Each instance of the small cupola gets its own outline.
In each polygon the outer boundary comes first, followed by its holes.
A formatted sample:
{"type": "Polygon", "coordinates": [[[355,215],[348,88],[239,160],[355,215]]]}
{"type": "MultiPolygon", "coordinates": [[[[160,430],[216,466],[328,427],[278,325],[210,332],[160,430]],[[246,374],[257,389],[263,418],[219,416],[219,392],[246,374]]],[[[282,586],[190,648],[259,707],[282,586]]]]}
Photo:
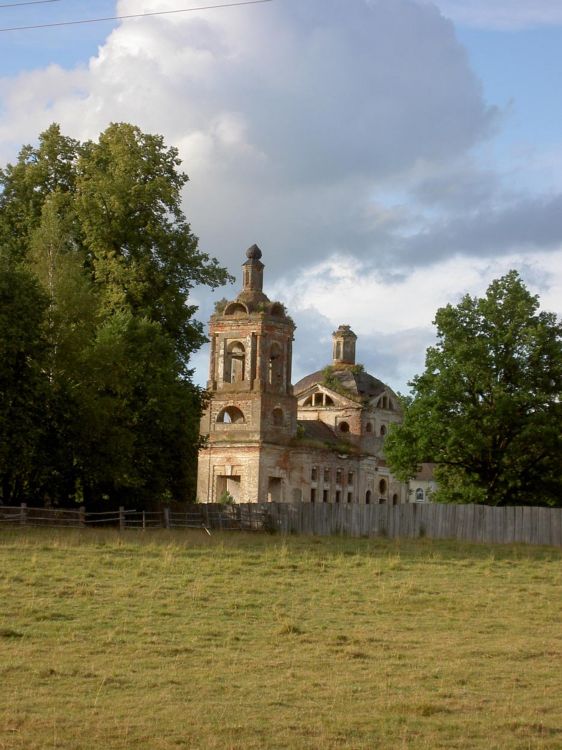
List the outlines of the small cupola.
{"type": "Polygon", "coordinates": [[[258,246],[254,243],[246,252],[247,261],[243,265],[243,291],[258,292],[262,292],[263,288],[263,276],[264,264],[261,262],[262,252],[258,246]]]}
{"type": "Polygon", "coordinates": [[[349,325],[340,325],[338,329],[332,334],[333,342],[333,365],[355,365],[355,350],[357,337],[351,329],[349,325]]]}
{"type": "Polygon", "coordinates": [[[243,274],[243,280],[242,289],[237,297],[237,301],[245,304],[252,310],[261,303],[268,303],[269,299],[263,292],[263,272],[265,267],[261,260],[262,252],[258,246],[254,243],[246,252],[247,260],[242,264],[243,274]]]}

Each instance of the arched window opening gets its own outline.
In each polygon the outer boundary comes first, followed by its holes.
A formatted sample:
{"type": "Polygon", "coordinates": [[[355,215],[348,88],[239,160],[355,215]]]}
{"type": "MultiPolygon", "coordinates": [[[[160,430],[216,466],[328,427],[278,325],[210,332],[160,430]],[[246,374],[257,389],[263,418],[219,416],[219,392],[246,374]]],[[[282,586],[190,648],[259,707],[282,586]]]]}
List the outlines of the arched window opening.
{"type": "Polygon", "coordinates": [[[278,427],[282,427],[284,420],[284,416],[283,412],[281,408],[278,407],[273,410],[272,415],[272,421],[274,426],[278,427]]]}
{"type": "Polygon", "coordinates": [[[227,355],[225,365],[225,381],[231,383],[242,382],[245,378],[245,347],[241,342],[236,341],[229,344],[227,348],[227,355]]]}
{"type": "Polygon", "coordinates": [[[283,361],[281,348],[278,343],[273,343],[270,350],[268,379],[269,384],[277,387],[281,386],[283,377],[283,361]]]}
{"type": "Polygon", "coordinates": [[[315,394],[314,395],[314,402],[313,402],[315,406],[322,406],[323,404],[323,394],[321,393],[317,393],[315,394]]]}
{"type": "Polygon", "coordinates": [[[365,497],[365,502],[368,506],[371,502],[371,491],[369,490],[367,490],[365,497]]]}
{"type": "Polygon", "coordinates": [[[385,436],[387,431],[386,426],[384,425],[382,425],[380,429],[380,436],[385,436]]]}
{"type": "Polygon", "coordinates": [[[344,433],[349,433],[350,429],[349,423],[345,421],[341,421],[338,426],[340,431],[344,433]]]}
{"type": "Polygon", "coordinates": [[[372,433],[373,429],[373,426],[371,422],[368,422],[365,427],[366,434],[367,433],[372,433]]]}
{"type": "Polygon", "coordinates": [[[416,491],[415,496],[416,502],[423,502],[424,500],[424,490],[421,488],[417,488],[416,491]]]}
{"type": "Polygon", "coordinates": [[[234,406],[228,406],[220,411],[217,417],[217,423],[230,424],[241,424],[245,423],[244,413],[238,408],[234,406]]]}
{"type": "Polygon", "coordinates": [[[309,396],[303,403],[302,405],[303,407],[312,406],[313,400],[312,401],[312,396],[309,396]]]}
{"type": "Polygon", "coordinates": [[[399,504],[398,503],[398,496],[397,494],[393,494],[392,500],[392,504],[395,505],[399,504]]]}
{"type": "Polygon", "coordinates": [[[327,406],[332,406],[334,405],[334,401],[333,400],[330,396],[326,395],[325,396],[324,405],[327,406]]]}
{"type": "Polygon", "coordinates": [[[238,302],[234,302],[227,305],[224,311],[223,315],[247,315],[248,311],[244,304],[238,302]]]}
{"type": "Polygon", "coordinates": [[[381,495],[385,495],[387,490],[387,483],[385,479],[381,479],[379,482],[379,491],[381,495]]]}

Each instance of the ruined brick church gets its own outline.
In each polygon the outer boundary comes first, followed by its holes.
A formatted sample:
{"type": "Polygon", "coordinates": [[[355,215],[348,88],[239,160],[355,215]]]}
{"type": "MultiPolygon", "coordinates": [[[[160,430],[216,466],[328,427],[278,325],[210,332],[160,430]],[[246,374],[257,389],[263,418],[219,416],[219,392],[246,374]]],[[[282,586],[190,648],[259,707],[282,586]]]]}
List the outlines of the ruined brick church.
{"type": "Polygon", "coordinates": [[[401,420],[401,410],[396,393],[355,363],[356,336],[348,325],[342,325],[333,334],[332,364],[291,385],[292,345],[295,326],[282,303],[270,301],[263,291],[263,264],[261,250],[254,244],[246,253],[247,259],[243,266],[243,288],[235,300],[229,302],[211,317],[209,334],[211,346],[208,390],[211,397],[201,423],[201,433],[207,440],[199,455],[197,495],[199,502],[218,502],[231,498],[238,502],[386,503],[394,504],[408,501],[407,487],[391,475],[384,459],[384,438],[390,424],[401,420]]]}

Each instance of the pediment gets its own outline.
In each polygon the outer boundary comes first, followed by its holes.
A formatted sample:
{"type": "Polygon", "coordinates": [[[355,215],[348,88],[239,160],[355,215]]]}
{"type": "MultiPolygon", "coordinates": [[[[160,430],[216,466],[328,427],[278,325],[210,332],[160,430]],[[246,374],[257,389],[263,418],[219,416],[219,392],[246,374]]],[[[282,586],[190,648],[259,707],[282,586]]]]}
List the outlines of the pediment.
{"type": "Polygon", "coordinates": [[[357,402],[354,400],[334,391],[326,386],[318,384],[314,384],[299,394],[298,399],[298,408],[349,408],[349,406],[357,407],[357,402]]]}
{"type": "Polygon", "coordinates": [[[396,394],[389,388],[385,388],[383,392],[370,399],[370,408],[376,410],[382,410],[400,414],[402,413],[400,402],[396,394]]]}

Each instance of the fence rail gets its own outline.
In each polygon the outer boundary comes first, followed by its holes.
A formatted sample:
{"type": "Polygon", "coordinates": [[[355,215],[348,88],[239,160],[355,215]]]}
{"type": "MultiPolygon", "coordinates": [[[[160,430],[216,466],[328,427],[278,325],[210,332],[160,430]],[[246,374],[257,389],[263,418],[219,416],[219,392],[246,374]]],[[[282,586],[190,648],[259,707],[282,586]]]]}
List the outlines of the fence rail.
{"type": "Polygon", "coordinates": [[[226,506],[222,505],[190,505],[182,512],[172,511],[168,508],[156,512],[119,509],[105,512],[88,512],[83,508],[75,510],[69,509],[35,508],[28,507],[25,503],[19,506],[0,506],[0,525],[10,525],[82,528],[92,526],[118,527],[122,529],[138,529],[187,528],[209,530],[230,530],[259,531],[268,528],[269,516],[267,506],[247,505],[226,506]]]}
{"type": "Polygon", "coordinates": [[[412,504],[394,506],[349,504],[261,503],[229,506],[205,504],[190,505],[180,512],[165,508],[159,512],[138,511],[121,509],[91,514],[83,508],[77,510],[37,508],[22,506],[0,506],[0,525],[43,526],[73,528],[108,526],[138,530],[192,528],[205,530],[278,531],[285,534],[338,535],[357,537],[379,536],[412,538],[425,536],[435,539],[453,539],[481,543],[523,543],[537,545],[562,546],[562,508],[520,507],[494,507],[470,505],[412,504]]]}

